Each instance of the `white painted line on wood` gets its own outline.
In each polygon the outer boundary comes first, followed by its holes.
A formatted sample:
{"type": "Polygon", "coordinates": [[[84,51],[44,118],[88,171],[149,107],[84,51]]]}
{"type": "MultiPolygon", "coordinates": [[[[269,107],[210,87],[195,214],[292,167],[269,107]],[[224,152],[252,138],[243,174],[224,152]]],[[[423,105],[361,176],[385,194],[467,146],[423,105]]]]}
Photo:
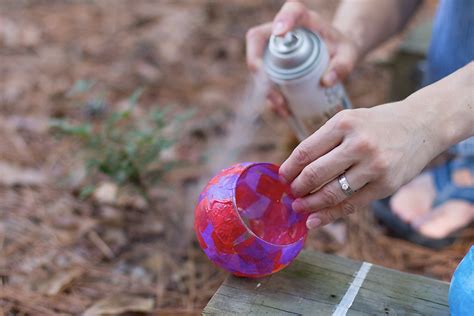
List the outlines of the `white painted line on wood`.
{"type": "Polygon", "coordinates": [[[363,263],[354,278],[351,284],[332,315],[335,316],[345,316],[352,305],[366,277],[372,266],[372,263],[363,262],[363,263]]]}

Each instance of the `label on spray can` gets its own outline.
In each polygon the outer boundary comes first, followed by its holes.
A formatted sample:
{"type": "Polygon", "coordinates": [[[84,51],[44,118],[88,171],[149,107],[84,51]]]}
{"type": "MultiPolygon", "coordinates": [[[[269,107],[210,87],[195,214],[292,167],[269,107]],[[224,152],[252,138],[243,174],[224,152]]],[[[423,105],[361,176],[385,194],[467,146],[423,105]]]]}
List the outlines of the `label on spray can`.
{"type": "Polygon", "coordinates": [[[340,110],[350,108],[351,105],[343,87],[340,83],[328,88],[322,87],[320,83],[321,77],[329,65],[329,53],[324,43],[319,36],[306,29],[299,28],[282,36],[271,36],[264,57],[264,68],[269,77],[279,88],[287,100],[292,114],[290,124],[299,139],[302,140],[309,136],[340,110]]]}

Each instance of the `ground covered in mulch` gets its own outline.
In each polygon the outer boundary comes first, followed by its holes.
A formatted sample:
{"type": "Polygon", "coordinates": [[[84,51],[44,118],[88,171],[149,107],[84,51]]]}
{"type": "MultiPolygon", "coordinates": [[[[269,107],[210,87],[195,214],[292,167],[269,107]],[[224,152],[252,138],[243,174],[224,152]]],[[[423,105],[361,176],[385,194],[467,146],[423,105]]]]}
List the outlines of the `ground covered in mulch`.
{"type": "MultiPolygon", "coordinates": [[[[209,146],[225,138],[229,122],[239,104],[248,75],[245,65],[244,35],[249,26],[271,19],[282,3],[278,1],[146,1],[105,0],[101,1],[5,0],[0,3],[0,280],[0,305],[7,315],[67,313],[74,314],[89,310],[90,314],[128,312],[199,313],[226,275],[210,264],[197,245],[192,229],[193,205],[209,159],[209,146]],[[166,152],[166,159],[181,161],[150,194],[156,197],[154,206],[132,191],[117,186],[101,175],[90,180],[85,173],[82,147],[76,140],[56,136],[50,129],[50,119],[95,120],[97,97],[101,100],[101,111],[109,112],[126,107],[128,97],[139,87],[145,88],[134,115],[146,117],[152,109],[167,106],[178,112],[196,109],[193,118],[182,123],[180,142],[166,152]],[[71,96],[71,89],[79,82],[94,82],[79,100],[71,96]],[[92,181],[96,185],[96,192],[84,199],[80,195],[83,185],[92,181]]],[[[368,211],[358,213],[328,229],[310,233],[306,247],[447,280],[466,250],[473,233],[467,230],[454,246],[442,251],[430,251],[387,237],[368,211]]],[[[393,42],[372,56],[352,75],[347,84],[353,103],[359,107],[384,103],[389,97],[392,77],[390,67],[385,67],[397,42],[393,42]]],[[[281,163],[291,146],[291,135],[285,124],[272,114],[266,112],[259,118],[256,135],[241,153],[241,159],[281,163]]],[[[320,13],[330,20],[337,2],[314,1],[320,13]]]]}

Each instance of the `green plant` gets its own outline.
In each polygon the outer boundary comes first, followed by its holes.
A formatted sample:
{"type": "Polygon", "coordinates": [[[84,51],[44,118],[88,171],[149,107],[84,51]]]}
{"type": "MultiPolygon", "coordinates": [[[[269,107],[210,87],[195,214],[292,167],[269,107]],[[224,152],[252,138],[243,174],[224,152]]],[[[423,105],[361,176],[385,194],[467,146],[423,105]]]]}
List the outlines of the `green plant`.
{"type": "MultiPolygon", "coordinates": [[[[150,203],[149,188],[162,180],[164,175],[176,165],[177,161],[165,161],[162,157],[163,151],[169,149],[177,140],[181,123],[192,116],[191,112],[176,115],[172,115],[168,108],[155,108],[144,116],[134,115],[135,107],[144,89],[138,89],[129,97],[128,106],[125,110],[119,110],[111,112],[103,119],[94,123],[72,123],[66,120],[54,120],[50,123],[53,129],[63,135],[68,135],[80,140],[85,150],[86,162],[86,167],[89,175],[100,174],[105,175],[120,186],[129,186],[141,193],[150,203]]],[[[84,187],[81,193],[81,197],[85,198],[91,194],[95,188],[89,185],[84,187]]]]}

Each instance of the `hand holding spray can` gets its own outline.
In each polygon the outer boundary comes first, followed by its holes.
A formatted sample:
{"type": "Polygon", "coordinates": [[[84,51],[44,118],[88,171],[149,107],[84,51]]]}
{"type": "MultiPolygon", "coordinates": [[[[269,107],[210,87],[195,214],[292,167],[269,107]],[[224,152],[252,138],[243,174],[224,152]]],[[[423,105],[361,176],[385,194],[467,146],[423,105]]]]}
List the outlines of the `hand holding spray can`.
{"type": "Polygon", "coordinates": [[[351,108],[350,102],[341,83],[328,88],[320,86],[320,81],[329,64],[329,54],[326,46],[320,37],[307,29],[299,28],[282,36],[271,36],[264,57],[264,68],[271,81],[278,86],[288,102],[292,115],[289,119],[289,123],[299,140],[303,140],[309,136],[340,110],[351,108]]]}

